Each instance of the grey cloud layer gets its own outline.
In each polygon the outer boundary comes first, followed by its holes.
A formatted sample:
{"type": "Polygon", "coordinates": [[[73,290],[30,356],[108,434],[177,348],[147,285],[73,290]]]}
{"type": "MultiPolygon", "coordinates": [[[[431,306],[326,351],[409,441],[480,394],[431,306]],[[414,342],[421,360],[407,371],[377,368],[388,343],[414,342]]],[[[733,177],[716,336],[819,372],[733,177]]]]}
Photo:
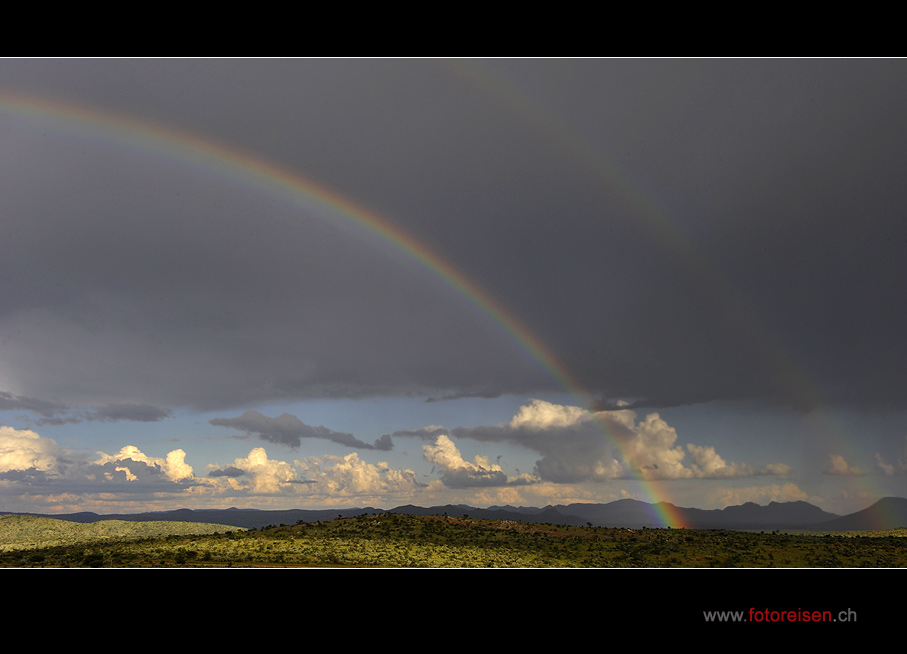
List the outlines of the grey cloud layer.
{"type": "Polygon", "coordinates": [[[119,422],[124,421],[147,422],[156,422],[172,416],[173,410],[144,403],[112,403],[98,407],[94,410],[76,411],[62,403],[14,395],[7,392],[0,392],[0,410],[21,410],[31,412],[41,416],[34,422],[39,425],[73,423],[85,421],[119,422]]]}
{"type": "Polygon", "coordinates": [[[209,421],[212,425],[233,428],[256,436],[264,440],[295,448],[299,447],[303,439],[313,438],[326,440],[346,446],[366,449],[387,450],[393,446],[389,436],[382,436],[372,445],[365,443],[349,433],[337,432],[322,426],[311,426],[304,423],[297,417],[286,413],[272,418],[253,410],[248,410],[237,418],[216,418],[209,421]]]}
{"type": "MultiPolygon", "coordinates": [[[[739,397],[788,402],[806,407],[828,400],[904,407],[907,397],[906,341],[907,315],[901,302],[907,277],[906,195],[901,177],[907,165],[907,62],[901,61],[356,61],[8,60],[0,63],[0,88],[43,93],[172,124],[242,148],[329,185],[385,216],[467,273],[539,337],[581,382],[604,399],[628,398],[650,407],[739,397]]],[[[325,220],[206,171],[182,167],[163,157],[26,124],[1,112],[0,197],[4,198],[0,262],[0,363],[7,397],[36,398],[28,408],[49,419],[62,419],[54,403],[82,407],[132,403],[158,407],[226,408],[292,398],[411,394],[448,398],[559,389],[555,380],[499,326],[402,252],[342,221],[325,220]]],[[[259,431],[289,444],[304,434],[259,431]]]]}

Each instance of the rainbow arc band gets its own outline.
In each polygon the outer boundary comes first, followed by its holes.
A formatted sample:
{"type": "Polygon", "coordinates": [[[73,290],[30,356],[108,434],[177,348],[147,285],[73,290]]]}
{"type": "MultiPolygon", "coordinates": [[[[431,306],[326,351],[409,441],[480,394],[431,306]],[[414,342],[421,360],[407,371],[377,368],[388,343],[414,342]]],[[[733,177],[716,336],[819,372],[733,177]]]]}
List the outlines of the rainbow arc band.
{"type": "MultiPolygon", "coordinates": [[[[251,153],[175,128],[148,120],[87,106],[20,93],[0,92],[0,112],[37,122],[42,129],[55,129],[65,134],[81,136],[122,147],[131,147],[235,180],[268,195],[277,194],[292,200],[309,209],[319,209],[376,237],[407,256],[451,288],[477,309],[487,315],[583,407],[589,406],[589,394],[576,378],[542,341],[499,302],[465,274],[417,239],[374,211],[314,180],[251,153]]],[[[655,489],[656,482],[639,477],[639,481],[663,526],[682,527],[673,504],[659,500],[663,493],[655,489]]],[[[606,421],[597,417],[597,423],[616,448],[623,449],[606,421]]]]}

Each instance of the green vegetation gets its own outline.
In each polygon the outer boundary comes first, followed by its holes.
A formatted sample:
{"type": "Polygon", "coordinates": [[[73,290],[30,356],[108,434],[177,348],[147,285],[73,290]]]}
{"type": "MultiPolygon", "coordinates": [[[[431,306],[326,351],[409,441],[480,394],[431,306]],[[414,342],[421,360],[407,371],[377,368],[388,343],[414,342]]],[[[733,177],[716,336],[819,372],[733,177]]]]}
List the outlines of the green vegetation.
{"type": "Polygon", "coordinates": [[[715,530],[598,528],[432,516],[381,514],[288,526],[282,525],[249,530],[213,525],[108,521],[86,525],[65,522],[60,531],[83,529],[78,537],[53,535],[51,525],[34,523],[31,530],[34,540],[27,544],[20,534],[14,548],[10,546],[12,530],[3,527],[10,516],[0,516],[1,567],[191,567],[214,566],[320,567],[410,567],[510,568],[711,567],[820,567],[879,568],[907,567],[907,529],[878,532],[829,533],[773,533],[715,530]]]}
{"type": "Polygon", "coordinates": [[[30,515],[4,514],[0,516],[0,552],[16,550],[78,545],[83,543],[143,539],[176,535],[199,535],[241,530],[241,528],[214,524],[167,521],[139,521],[107,520],[90,523],[81,523],[30,515]]]}

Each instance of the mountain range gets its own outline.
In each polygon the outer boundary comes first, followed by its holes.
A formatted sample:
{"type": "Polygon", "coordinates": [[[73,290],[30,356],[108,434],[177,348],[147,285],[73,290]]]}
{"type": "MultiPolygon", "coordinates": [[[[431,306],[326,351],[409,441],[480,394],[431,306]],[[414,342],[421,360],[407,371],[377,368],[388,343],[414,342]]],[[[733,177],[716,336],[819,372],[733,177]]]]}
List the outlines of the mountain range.
{"type": "Polygon", "coordinates": [[[264,510],[231,508],[225,509],[189,509],[131,514],[98,514],[91,512],[64,514],[36,514],[47,517],[85,523],[114,519],[136,521],[155,520],[201,522],[251,528],[320,521],[370,514],[395,513],[421,515],[438,515],[565,525],[632,528],[658,528],[664,524],[664,516],[670,516],[673,524],[696,529],[839,531],[860,530],[875,530],[907,527],[907,498],[887,497],[861,511],[842,516],[827,512],[807,502],[772,502],[764,506],[750,502],[715,510],[678,507],[664,501],[654,504],[627,498],[608,503],[576,503],[564,505],[550,505],[542,508],[503,506],[480,508],[463,505],[449,505],[430,507],[407,505],[387,510],[373,508],[264,510]]]}

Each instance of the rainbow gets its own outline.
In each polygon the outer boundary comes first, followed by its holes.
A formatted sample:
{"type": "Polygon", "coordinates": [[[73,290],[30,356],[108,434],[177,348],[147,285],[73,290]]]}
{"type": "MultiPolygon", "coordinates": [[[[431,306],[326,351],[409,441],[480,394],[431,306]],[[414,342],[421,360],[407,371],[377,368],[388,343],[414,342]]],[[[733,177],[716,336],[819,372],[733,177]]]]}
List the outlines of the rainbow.
{"type": "MultiPolygon", "coordinates": [[[[578,380],[542,341],[485,290],[438,254],[393,223],[372,210],[316,181],[255,155],[170,126],[99,109],[20,93],[0,92],[0,111],[29,120],[39,120],[42,128],[53,127],[63,132],[132,147],[236,180],[270,194],[278,194],[295,199],[338,216],[405,254],[449,286],[476,308],[488,316],[502,329],[564,389],[578,400],[581,406],[588,406],[590,395],[578,380]]],[[[653,508],[654,516],[663,526],[684,527],[673,505],[660,500],[663,496],[655,481],[647,481],[640,477],[639,482],[653,508]]],[[[597,417],[597,423],[618,449],[624,449],[606,421],[597,417]]]]}
{"type": "Polygon", "coordinates": [[[0,93],[0,109],[29,118],[38,117],[56,124],[68,133],[75,132],[107,141],[125,142],[146,151],[155,152],[205,170],[236,179],[267,192],[305,199],[308,203],[342,217],[405,254],[448,284],[473,305],[489,316],[502,328],[564,388],[576,394],[582,394],[580,384],[539,338],[523,325],[486,291],[435,252],[382,216],[318,182],[252,154],[202,138],[198,135],[146,120],[141,120],[93,108],[50,101],[27,95],[0,93]]]}
{"type": "MultiPolygon", "coordinates": [[[[760,354],[778,380],[783,383],[790,398],[818,410],[813,412],[825,436],[833,440],[838,450],[848,452],[850,460],[857,455],[853,445],[856,441],[829,406],[818,385],[807,373],[787,346],[762,316],[744,301],[744,295],[731,285],[726,277],[710,267],[703,256],[652,192],[641,193],[646,184],[632,181],[628,171],[618,168],[615,158],[604,157],[590,145],[590,139],[572,129],[569,124],[534,98],[531,80],[518,83],[504,72],[480,60],[443,60],[439,64],[464,85],[502,109],[511,119],[522,121],[532,133],[546,140],[548,145],[580,163],[588,175],[639,219],[636,223],[653,244],[699,287],[719,299],[728,319],[760,354]]],[[[655,490],[656,482],[644,482],[650,498],[664,525],[683,526],[675,506],[655,499],[664,495],[655,490]]],[[[877,497],[884,496],[879,487],[870,491],[877,497]]]]}

